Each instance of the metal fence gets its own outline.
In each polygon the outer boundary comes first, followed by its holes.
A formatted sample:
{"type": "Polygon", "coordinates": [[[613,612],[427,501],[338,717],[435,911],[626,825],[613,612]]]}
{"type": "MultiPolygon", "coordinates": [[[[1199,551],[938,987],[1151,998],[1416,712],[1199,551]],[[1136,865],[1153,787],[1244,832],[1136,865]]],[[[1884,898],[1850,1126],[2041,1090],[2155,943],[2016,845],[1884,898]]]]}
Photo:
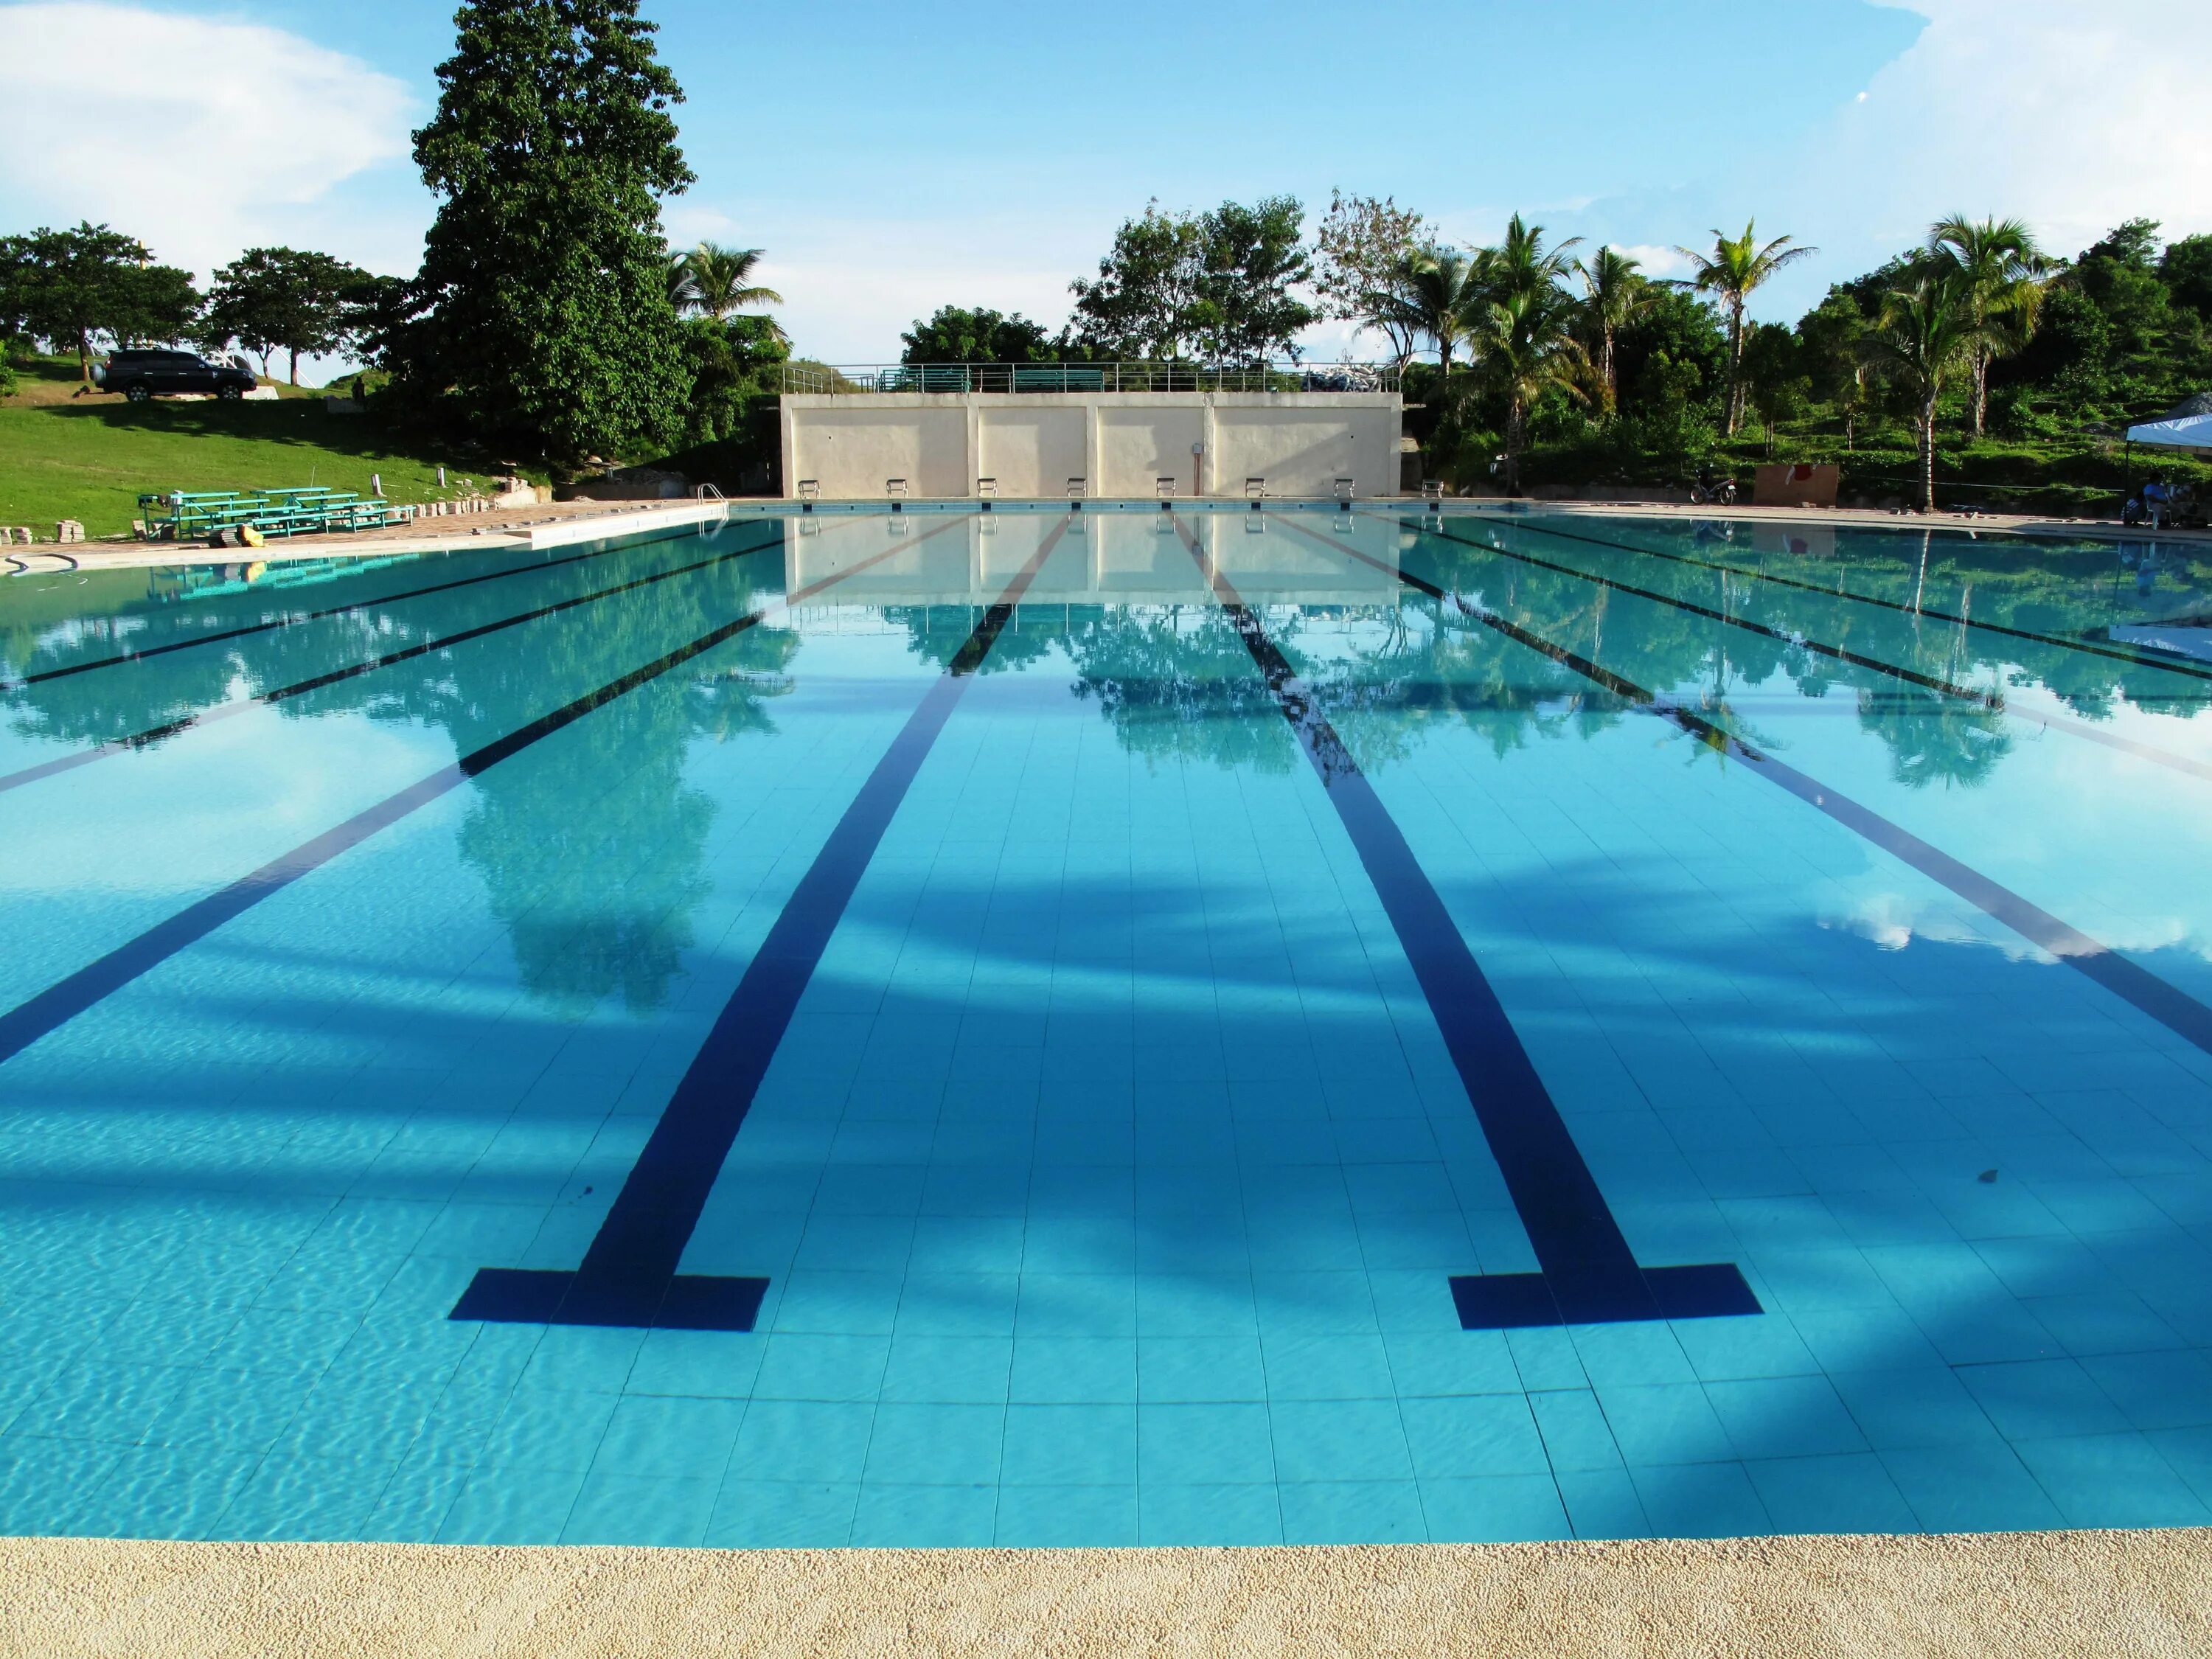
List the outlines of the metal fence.
{"type": "Polygon", "coordinates": [[[1212,366],[1187,362],[1122,362],[1080,363],[955,363],[842,365],[786,364],[781,370],[781,390],[784,393],[848,395],[894,392],[969,393],[1023,393],[1213,392],[1393,392],[1401,390],[1401,367],[1385,364],[1274,362],[1235,366],[1212,366]]]}

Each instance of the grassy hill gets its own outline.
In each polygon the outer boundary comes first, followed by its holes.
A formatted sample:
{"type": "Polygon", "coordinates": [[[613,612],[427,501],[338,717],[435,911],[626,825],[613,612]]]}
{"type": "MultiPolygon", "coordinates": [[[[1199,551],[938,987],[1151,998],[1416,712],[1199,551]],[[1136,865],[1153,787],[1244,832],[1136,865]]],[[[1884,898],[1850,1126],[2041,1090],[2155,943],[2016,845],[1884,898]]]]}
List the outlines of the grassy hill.
{"type": "Polygon", "coordinates": [[[0,523],[32,526],[42,538],[51,538],[58,519],[76,518],[93,537],[128,534],[140,492],[232,489],[318,485],[368,493],[373,474],[380,474],[386,495],[398,501],[437,498],[436,469],[442,460],[455,483],[464,475],[481,480],[489,468],[411,444],[368,417],[325,414],[319,393],[280,386],[279,402],[188,403],[159,400],[135,405],[115,395],[72,396],[78,377],[74,358],[18,362],[19,393],[0,401],[0,523]]]}

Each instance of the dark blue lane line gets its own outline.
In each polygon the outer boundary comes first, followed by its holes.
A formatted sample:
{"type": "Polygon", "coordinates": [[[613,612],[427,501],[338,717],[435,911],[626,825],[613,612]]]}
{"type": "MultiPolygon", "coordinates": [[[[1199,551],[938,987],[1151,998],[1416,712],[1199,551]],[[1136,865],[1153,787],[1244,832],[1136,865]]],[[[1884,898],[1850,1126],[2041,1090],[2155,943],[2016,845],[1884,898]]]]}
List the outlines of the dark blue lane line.
{"type": "MultiPolygon", "coordinates": [[[[891,547],[717,628],[491,742],[262,866],[125,943],[0,1016],[0,1064],[4,1062],[107,996],[291,883],[465,781],[638,687],[858,572],[907,550],[913,543],[891,547]]],[[[939,533],[972,515],[964,515],[927,534],[939,533]]]]}
{"type": "Polygon", "coordinates": [[[1916,617],[1925,617],[1953,624],[2204,680],[2212,680],[2212,670],[2094,641],[2045,634],[1839,588],[1831,588],[1800,579],[1563,530],[1549,523],[1522,522],[1516,514],[1514,527],[1558,538],[1733,574],[1836,599],[1842,599],[1916,617]]]}
{"type": "Polygon", "coordinates": [[[1958,699],[2212,781],[2212,765],[2099,728],[2085,721],[2009,707],[2000,696],[1984,692],[1729,613],[1489,543],[1455,535],[1448,529],[1432,532],[1445,540],[1653,602],[1903,680],[1936,693],[1958,699]]]}
{"type": "Polygon", "coordinates": [[[160,741],[368,673],[520,625],[720,564],[781,544],[781,528],[773,538],[702,560],[649,574],[434,639],[246,698],[220,704],[137,732],[0,776],[0,793],[119,754],[141,750],[160,741]]]}
{"type": "Polygon", "coordinates": [[[1753,775],[1774,783],[1950,890],[2207,1053],[2212,1053],[2212,1009],[2125,956],[1867,807],[1674,702],[1433,584],[1343,544],[1315,538],[1401,581],[1624,697],[1629,703],[1667,720],[1710,746],[1744,761],[1753,775]]]}
{"type": "Polygon", "coordinates": [[[1463,1328],[1495,1328],[1758,1314],[1763,1310],[1734,1264],[1641,1267],[1491,984],[1395,822],[1264,625],[1178,516],[1176,526],[1293,729],[1356,849],[1419,981],[1540,1267],[1538,1273],[1455,1277],[1452,1290],[1463,1328]]]}
{"type": "Polygon", "coordinates": [[[344,604],[307,611],[286,614],[256,623],[197,635],[131,651],[0,680],[0,690],[9,690],[104,668],[132,663],[199,646],[244,637],[462,587],[545,571],[605,556],[644,544],[630,542],[382,595],[353,599],[344,604]]]}
{"type": "Polygon", "coordinates": [[[576,1271],[481,1268],[449,1316],[452,1320],[605,1327],[738,1331],[752,1329],[769,1281],[760,1278],[681,1274],[680,1259],[801,997],[877,848],[933,744],[1022,597],[1066,530],[1065,520],[1053,528],[929,690],[854,798],[787,902],[670,1100],[576,1271]]]}

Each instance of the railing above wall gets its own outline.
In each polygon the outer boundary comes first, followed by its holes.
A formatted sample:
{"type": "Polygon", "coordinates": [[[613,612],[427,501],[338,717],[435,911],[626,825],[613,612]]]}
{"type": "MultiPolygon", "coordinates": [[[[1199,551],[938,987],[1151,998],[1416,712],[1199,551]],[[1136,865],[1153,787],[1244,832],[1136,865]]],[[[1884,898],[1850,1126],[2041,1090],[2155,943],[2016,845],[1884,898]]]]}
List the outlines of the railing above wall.
{"type": "Polygon", "coordinates": [[[1079,363],[980,363],[843,365],[785,364],[781,372],[781,392],[790,394],[838,395],[902,392],[1054,393],[1176,392],[1394,392],[1401,390],[1401,369],[1397,365],[1282,362],[1225,367],[1182,362],[1124,362],[1079,363]]]}

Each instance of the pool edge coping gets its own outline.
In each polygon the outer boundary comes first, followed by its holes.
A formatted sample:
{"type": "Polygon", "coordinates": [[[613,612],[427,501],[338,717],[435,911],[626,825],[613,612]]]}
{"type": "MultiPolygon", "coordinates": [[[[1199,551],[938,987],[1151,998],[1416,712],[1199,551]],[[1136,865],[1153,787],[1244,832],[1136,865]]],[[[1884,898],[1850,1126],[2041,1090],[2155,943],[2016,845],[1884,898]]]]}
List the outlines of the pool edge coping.
{"type": "Polygon", "coordinates": [[[715,1551],[601,1547],[172,1542],[0,1537],[0,1653],[378,1656],[381,1655],[1068,1653],[1542,1653],[1551,1659],[1629,1654],[2107,1656],[2202,1653],[2212,1640],[2212,1528],[2033,1533],[1233,1548],[715,1551]]]}

